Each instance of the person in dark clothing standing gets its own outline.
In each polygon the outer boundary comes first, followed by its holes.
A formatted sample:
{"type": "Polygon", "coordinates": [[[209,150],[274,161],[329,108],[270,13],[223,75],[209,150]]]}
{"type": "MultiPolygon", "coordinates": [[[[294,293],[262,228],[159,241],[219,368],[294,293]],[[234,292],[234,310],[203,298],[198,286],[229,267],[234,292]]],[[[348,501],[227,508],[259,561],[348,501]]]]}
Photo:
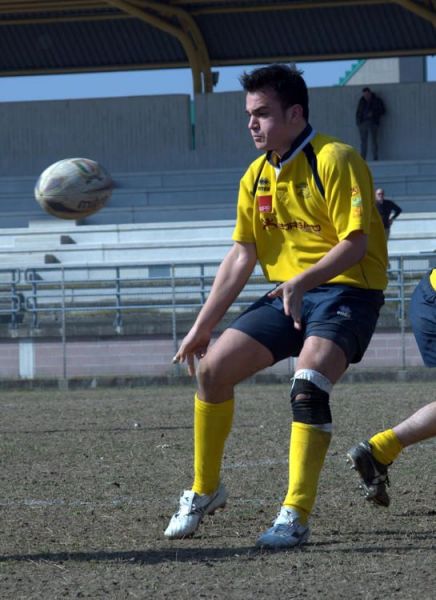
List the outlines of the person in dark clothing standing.
{"type": "Polygon", "coordinates": [[[384,198],[384,191],[382,188],[378,188],[375,193],[376,201],[376,205],[382,219],[382,220],[386,235],[386,239],[389,239],[390,232],[390,228],[394,220],[400,215],[402,211],[401,207],[391,200],[384,198]]]}
{"type": "Polygon", "coordinates": [[[368,86],[362,89],[362,95],[359,101],[356,113],[356,122],[359,129],[361,144],[361,155],[365,160],[367,155],[368,136],[371,136],[373,160],[378,160],[378,131],[381,117],[385,114],[386,110],[382,99],[373,92],[368,86]]]}

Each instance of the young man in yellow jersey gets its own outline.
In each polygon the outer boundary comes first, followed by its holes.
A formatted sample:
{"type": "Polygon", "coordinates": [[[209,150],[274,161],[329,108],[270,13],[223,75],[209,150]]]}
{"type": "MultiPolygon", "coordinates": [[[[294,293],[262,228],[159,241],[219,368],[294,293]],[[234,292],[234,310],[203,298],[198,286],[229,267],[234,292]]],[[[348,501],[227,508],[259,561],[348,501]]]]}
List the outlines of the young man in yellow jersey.
{"type": "MultiPolygon", "coordinates": [[[[385,487],[389,485],[388,468],[401,452],[406,447],[432,437],[436,436],[436,400],[421,408],[405,420],[394,427],[378,433],[366,441],[360,443],[348,451],[348,459],[361,477],[361,484],[366,500],[378,505],[387,507],[391,502],[385,487]]],[[[429,367],[436,367],[436,268],[426,274],[415,289],[411,299],[409,314],[414,334],[425,365],[429,367]]]]}
{"type": "Polygon", "coordinates": [[[233,247],[222,261],[209,296],[174,358],[176,362],[187,361],[189,373],[195,375],[195,358],[199,359],[194,410],[194,480],[191,488],[182,494],[178,511],[172,517],[164,534],[169,538],[181,538],[194,534],[204,516],[225,505],[228,493],[219,478],[225,441],[231,429],[236,384],[279,361],[291,356],[298,357],[290,394],[293,415],[289,459],[289,487],[274,525],[258,538],[259,547],[293,547],[305,542],[309,535],[308,521],[316,496],[318,479],[330,441],[332,424],[329,396],[333,386],[351,363],[360,361],[375,328],[386,284],[387,251],[383,226],[375,205],[372,178],[366,163],[354,149],[333,138],[315,132],[308,121],[308,94],[306,84],[298,71],[283,65],[270,65],[242,75],[241,81],[246,97],[248,127],[256,148],[265,153],[249,166],[240,183],[233,247]],[[258,260],[272,290],[255,303],[231,324],[209,349],[209,344],[214,329],[249,279],[258,260]]]}

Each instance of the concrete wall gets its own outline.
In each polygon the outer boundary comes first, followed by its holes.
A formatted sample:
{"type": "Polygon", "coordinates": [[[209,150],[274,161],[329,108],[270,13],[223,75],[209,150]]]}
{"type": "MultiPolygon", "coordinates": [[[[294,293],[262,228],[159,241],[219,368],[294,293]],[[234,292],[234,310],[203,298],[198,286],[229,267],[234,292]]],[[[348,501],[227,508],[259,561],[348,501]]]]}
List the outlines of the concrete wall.
{"type": "Polygon", "coordinates": [[[2,158],[0,162],[0,175],[37,175],[51,163],[66,157],[89,157],[102,162],[110,172],[119,171],[149,171],[176,163],[184,166],[188,164],[191,149],[190,102],[189,97],[184,95],[156,96],[54,101],[15,102],[2,103],[0,113],[0,141],[2,149],[2,158]]]}
{"type": "MultiPolygon", "coordinates": [[[[2,150],[0,165],[0,176],[28,175],[36,178],[43,169],[56,160],[71,156],[86,156],[101,161],[110,172],[162,171],[167,170],[243,167],[256,156],[247,128],[247,118],[245,112],[245,97],[243,91],[203,95],[196,98],[196,141],[193,149],[190,116],[190,98],[182,95],[153,96],[79,100],[2,103],[0,114],[0,142],[2,150]]],[[[436,155],[436,136],[432,135],[436,128],[436,83],[385,84],[372,86],[386,101],[387,114],[383,120],[380,138],[380,160],[434,159],[436,155]]],[[[315,88],[311,90],[311,121],[316,128],[336,136],[353,145],[358,146],[358,136],[354,116],[362,88],[358,86],[315,88]]]]}
{"type": "MultiPolygon", "coordinates": [[[[135,377],[164,375],[168,376],[186,373],[183,366],[178,370],[172,363],[174,348],[172,340],[168,339],[125,338],[110,339],[69,340],[65,347],[66,374],[68,378],[93,377],[135,377]]],[[[7,380],[16,379],[62,378],[64,374],[64,348],[60,340],[51,339],[8,340],[0,342],[0,378],[7,380]]],[[[380,333],[374,335],[362,362],[352,366],[353,371],[369,368],[385,369],[402,367],[402,340],[398,333],[380,333]]],[[[409,333],[405,337],[406,359],[406,367],[423,366],[413,335],[409,333]]],[[[262,372],[268,374],[285,375],[289,373],[291,366],[287,359],[262,372]]]]}
{"type": "Polygon", "coordinates": [[[350,79],[346,85],[372,86],[374,84],[399,83],[422,82],[426,81],[426,57],[420,56],[403,57],[372,59],[368,59],[363,64],[350,79]]]}
{"type": "MultiPolygon", "coordinates": [[[[432,134],[436,129],[436,83],[411,83],[407,84],[374,85],[370,87],[384,100],[387,111],[381,122],[379,140],[379,159],[389,161],[434,159],[436,152],[436,137],[432,134]]],[[[314,90],[311,96],[311,121],[316,128],[338,137],[357,148],[360,146],[358,132],[355,122],[355,113],[358,101],[361,95],[361,85],[329,88],[321,88],[314,90]]]]}

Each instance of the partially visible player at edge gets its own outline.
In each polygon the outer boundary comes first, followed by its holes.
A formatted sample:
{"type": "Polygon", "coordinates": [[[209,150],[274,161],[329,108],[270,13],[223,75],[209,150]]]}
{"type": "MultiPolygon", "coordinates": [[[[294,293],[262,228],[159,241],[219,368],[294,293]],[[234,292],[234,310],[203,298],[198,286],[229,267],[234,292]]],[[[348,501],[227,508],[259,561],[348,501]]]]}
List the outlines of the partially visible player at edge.
{"type": "Polygon", "coordinates": [[[204,516],[225,505],[228,493],[219,478],[224,446],[232,424],[235,385],[263,369],[290,356],[299,356],[290,392],[293,416],[289,457],[289,485],[279,513],[272,526],[256,540],[259,547],[293,547],[305,542],[309,535],[308,521],[315,501],[319,476],[331,438],[332,422],[329,399],[332,388],[350,364],[360,361],[373,333],[384,298],[387,257],[385,236],[381,220],[375,205],[372,178],[366,163],[354,149],[335,139],[316,132],[308,122],[308,91],[300,72],[284,65],[270,65],[243,74],[240,80],[245,91],[248,126],[256,148],[266,153],[251,164],[241,179],[233,246],[220,265],[209,296],[174,358],[178,363],[186,360],[191,376],[195,373],[195,358],[199,359],[194,411],[194,480],[191,488],[182,494],[178,511],[173,516],[165,532],[167,538],[183,538],[195,532],[204,516]],[[258,260],[267,280],[276,285],[233,322],[209,349],[212,332],[245,285],[258,260]]]}
{"type": "MultiPolygon", "coordinates": [[[[385,486],[389,485],[388,468],[399,455],[404,448],[432,437],[436,436],[436,400],[423,406],[402,422],[392,428],[379,432],[366,441],[361,442],[348,451],[348,459],[361,477],[361,484],[366,500],[378,505],[387,507],[391,502],[385,486]]],[[[436,268],[423,277],[412,294],[409,313],[413,331],[425,366],[430,367],[436,367],[436,268]]]]}

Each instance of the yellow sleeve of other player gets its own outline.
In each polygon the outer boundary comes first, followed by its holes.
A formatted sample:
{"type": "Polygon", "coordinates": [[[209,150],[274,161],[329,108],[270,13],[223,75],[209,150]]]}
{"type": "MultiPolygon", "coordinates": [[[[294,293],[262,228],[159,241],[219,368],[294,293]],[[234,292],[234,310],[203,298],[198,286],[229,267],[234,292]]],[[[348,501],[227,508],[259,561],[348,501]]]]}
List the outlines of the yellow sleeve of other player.
{"type": "Polygon", "coordinates": [[[436,291],[436,269],[433,269],[430,275],[430,282],[434,290],[436,291]]]}

